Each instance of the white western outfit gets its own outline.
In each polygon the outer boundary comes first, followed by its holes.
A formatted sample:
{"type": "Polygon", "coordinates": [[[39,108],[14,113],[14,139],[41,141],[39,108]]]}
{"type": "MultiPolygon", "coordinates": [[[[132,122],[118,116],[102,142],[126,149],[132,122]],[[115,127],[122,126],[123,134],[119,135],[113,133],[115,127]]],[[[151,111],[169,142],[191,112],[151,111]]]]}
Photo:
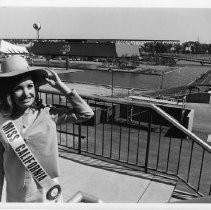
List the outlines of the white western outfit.
{"type": "MultiPolygon", "coordinates": [[[[27,125],[23,125],[23,118],[14,119],[14,121],[29,148],[42,166],[50,176],[53,179],[57,182],[57,178],[59,177],[58,152],[58,147],[56,125],[68,122],[72,123],[84,121],[92,117],[94,113],[85,101],[79,96],[75,90],[66,96],[72,107],[66,108],[67,107],[60,108],[52,106],[45,106],[39,110],[32,111],[38,113],[28,113],[28,121],[27,125]],[[36,115],[35,119],[32,118],[36,115]],[[30,114],[32,115],[30,120],[30,114]]],[[[0,146],[0,191],[3,184],[3,175],[6,180],[6,198],[7,202],[48,202],[45,197],[45,191],[33,178],[29,171],[27,171],[11,147],[0,134],[0,139],[2,143],[0,146]]],[[[0,115],[0,126],[9,119],[0,115]]],[[[59,202],[58,198],[57,202],[59,202]]]]}

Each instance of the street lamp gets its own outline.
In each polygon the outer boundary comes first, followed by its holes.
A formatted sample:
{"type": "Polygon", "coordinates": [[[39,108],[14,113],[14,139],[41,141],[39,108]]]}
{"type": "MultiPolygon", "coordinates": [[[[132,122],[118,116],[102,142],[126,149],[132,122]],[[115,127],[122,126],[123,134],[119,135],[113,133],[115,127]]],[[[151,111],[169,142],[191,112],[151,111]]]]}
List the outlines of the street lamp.
{"type": "Polygon", "coordinates": [[[37,38],[39,41],[39,32],[41,28],[41,24],[39,23],[35,23],[34,22],[33,27],[36,31],[37,33],[37,38]]]}

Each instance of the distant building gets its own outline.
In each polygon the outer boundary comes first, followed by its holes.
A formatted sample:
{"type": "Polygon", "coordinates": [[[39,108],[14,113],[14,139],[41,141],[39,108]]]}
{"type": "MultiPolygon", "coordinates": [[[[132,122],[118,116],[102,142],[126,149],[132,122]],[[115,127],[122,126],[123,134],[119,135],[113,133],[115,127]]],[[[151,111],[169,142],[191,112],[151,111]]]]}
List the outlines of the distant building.
{"type": "Polygon", "coordinates": [[[185,53],[191,53],[192,51],[192,46],[186,46],[185,49],[185,53]]]}

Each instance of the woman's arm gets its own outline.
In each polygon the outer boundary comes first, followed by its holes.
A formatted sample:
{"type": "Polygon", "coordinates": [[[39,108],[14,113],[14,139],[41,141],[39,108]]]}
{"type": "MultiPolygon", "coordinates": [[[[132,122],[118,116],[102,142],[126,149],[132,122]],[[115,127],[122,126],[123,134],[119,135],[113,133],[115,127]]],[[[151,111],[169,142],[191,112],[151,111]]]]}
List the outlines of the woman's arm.
{"type": "Polygon", "coordinates": [[[66,95],[66,97],[68,101],[71,105],[71,107],[62,107],[54,106],[50,107],[49,113],[54,121],[59,125],[59,124],[66,123],[77,123],[85,121],[93,117],[94,113],[92,109],[90,107],[78,94],[75,90],[72,90],[72,92],[66,95]]]}
{"type": "Polygon", "coordinates": [[[81,122],[90,119],[94,114],[94,113],[90,107],[79,95],[74,89],[70,90],[66,85],[66,84],[61,81],[59,77],[54,71],[50,71],[52,75],[48,78],[46,79],[49,84],[54,88],[55,88],[65,95],[68,101],[71,105],[73,107],[64,107],[60,108],[56,107],[51,107],[50,110],[50,114],[56,123],[59,124],[67,122],[73,123],[77,122],[81,122]]]}
{"type": "Polygon", "coordinates": [[[2,199],[2,195],[4,180],[4,171],[3,162],[3,158],[4,148],[1,142],[0,143],[0,202],[2,199]]]}

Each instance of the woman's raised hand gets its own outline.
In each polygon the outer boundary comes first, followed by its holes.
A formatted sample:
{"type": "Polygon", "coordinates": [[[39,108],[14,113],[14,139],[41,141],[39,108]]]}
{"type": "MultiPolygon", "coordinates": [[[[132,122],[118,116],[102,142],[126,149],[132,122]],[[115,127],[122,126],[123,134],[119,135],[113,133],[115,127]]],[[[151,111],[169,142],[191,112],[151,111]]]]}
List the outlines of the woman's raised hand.
{"type": "Polygon", "coordinates": [[[63,93],[66,94],[72,91],[70,91],[70,90],[61,80],[56,72],[50,69],[47,70],[48,74],[48,78],[46,78],[47,83],[52,86],[52,87],[57,89],[63,93]]]}
{"type": "Polygon", "coordinates": [[[48,75],[48,79],[47,77],[46,80],[48,83],[48,84],[57,89],[58,89],[58,88],[62,82],[57,73],[50,69],[47,70],[48,75]]]}

